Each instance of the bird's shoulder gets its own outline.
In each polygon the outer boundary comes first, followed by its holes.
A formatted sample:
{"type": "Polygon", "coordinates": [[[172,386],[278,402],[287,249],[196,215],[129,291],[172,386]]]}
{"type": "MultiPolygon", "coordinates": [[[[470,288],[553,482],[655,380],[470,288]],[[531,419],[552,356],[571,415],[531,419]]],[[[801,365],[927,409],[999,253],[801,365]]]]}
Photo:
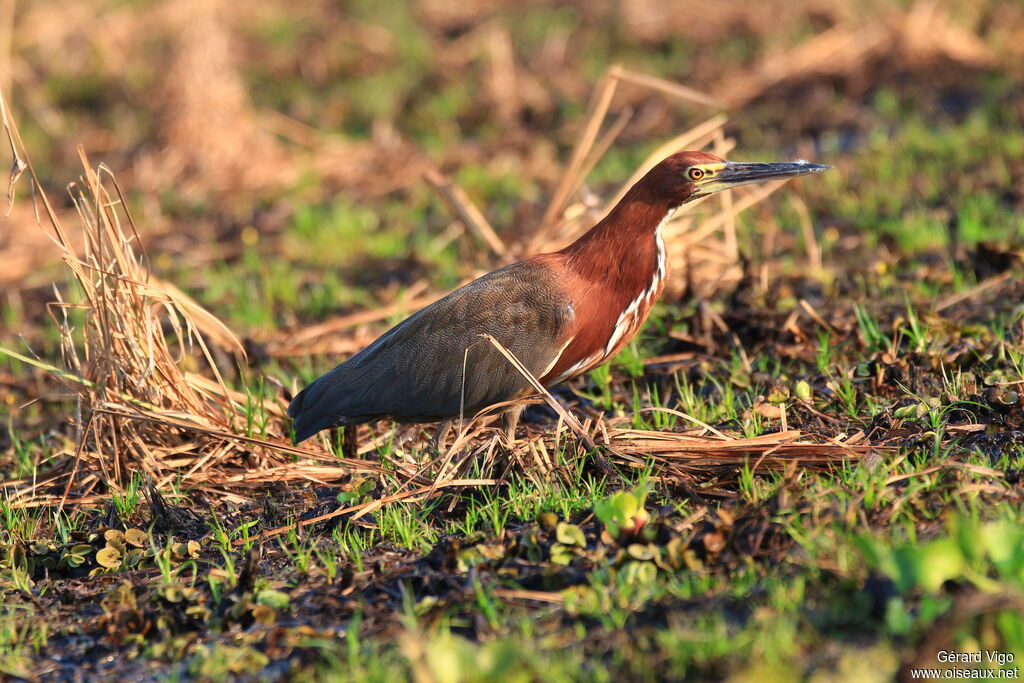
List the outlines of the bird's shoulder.
{"type": "Polygon", "coordinates": [[[491,271],[453,291],[449,296],[455,298],[466,296],[493,298],[497,300],[506,299],[512,296],[518,296],[549,292],[554,295],[560,290],[559,281],[561,266],[558,254],[541,254],[491,271]]]}
{"type": "Polygon", "coordinates": [[[549,254],[543,254],[494,270],[462,286],[404,320],[355,357],[360,361],[396,346],[420,345],[428,340],[448,342],[456,350],[472,340],[478,340],[482,334],[491,334],[507,345],[525,331],[533,330],[555,342],[564,336],[574,317],[574,311],[560,281],[558,261],[549,254]]]}
{"type": "Polygon", "coordinates": [[[514,263],[490,272],[462,286],[417,314],[439,324],[458,321],[463,325],[468,321],[484,318],[508,318],[510,323],[527,318],[535,317],[547,322],[557,322],[572,311],[567,306],[569,300],[559,276],[558,261],[545,254],[514,263]]]}

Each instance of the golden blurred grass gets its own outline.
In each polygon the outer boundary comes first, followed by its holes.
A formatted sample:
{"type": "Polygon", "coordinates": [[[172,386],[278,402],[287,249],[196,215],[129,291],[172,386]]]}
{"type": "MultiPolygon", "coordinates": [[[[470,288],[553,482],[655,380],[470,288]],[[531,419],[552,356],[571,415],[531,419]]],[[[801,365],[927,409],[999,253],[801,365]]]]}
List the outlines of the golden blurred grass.
{"type": "MultiPolygon", "coordinates": [[[[41,0],[31,3],[5,2],[0,17],[0,82],[9,83],[14,109],[26,130],[40,174],[51,191],[67,182],[79,143],[118,172],[150,234],[209,234],[219,222],[240,221],[301,187],[305,199],[343,191],[372,196],[423,185],[424,172],[451,169],[495,155],[514,158],[519,173],[550,187],[563,176],[558,148],[583,137],[584,120],[567,114],[566,103],[582,102],[595,87],[593,79],[623,54],[626,66],[682,40],[697,46],[691,64],[666,64],[652,74],[679,79],[731,112],[771,91],[807,81],[843,81],[851,91],[868,89],[881,72],[937,69],[949,63],[1020,74],[1024,56],[1024,9],[1009,2],[966,3],[916,0],[908,7],[890,0],[857,3],[811,0],[692,6],[648,0],[621,0],[606,7],[570,6],[567,22],[537,29],[500,3],[472,2],[455,9],[434,0],[347,12],[328,2],[306,3],[298,13],[292,4],[271,0],[240,12],[224,0],[175,0],[164,3],[41,0]],[[449,116],[454,128],[431,141],[405,121],[420,109],[449,116]],[[464,84],[469,100],[445,105],[452,84],[464,84]],[[610,29],[618,32],[616,46],[602,50],[597,40],[610,29]],[[738,40],[750,54],[724,59],[738,40]]],[[[643,82],[623,80],[608,104],[627,138],[665,136],[696,124],[700,112],[659,95],[643,82]]],[[[0,255],[9,256],[0,285],[13,287],[58,255],[27,228],[28,213],[18,210],[0,229],[0,255]]],[[[553,5],[534,1],[523,8],[522,16],[561,18],[553,5]]],[[[551,214],[533,220],[550,224],[551,214]]]]}

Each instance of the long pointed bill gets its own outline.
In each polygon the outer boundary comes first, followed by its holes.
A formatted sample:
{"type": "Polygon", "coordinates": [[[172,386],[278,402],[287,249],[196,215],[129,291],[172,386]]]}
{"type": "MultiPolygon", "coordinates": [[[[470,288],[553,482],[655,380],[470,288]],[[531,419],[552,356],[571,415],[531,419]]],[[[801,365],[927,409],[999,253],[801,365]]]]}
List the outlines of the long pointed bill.
{"type": "Polygon", "coordinates": [[[802,160],[791,162],[734,162],[726,161],[720,171],[707,179],[704,183],[698,185],[700,194],[705,195],[742,185],[789,178],[812,173],[819,173],[833,167],[828,165],[811,163],[802,160]]]}

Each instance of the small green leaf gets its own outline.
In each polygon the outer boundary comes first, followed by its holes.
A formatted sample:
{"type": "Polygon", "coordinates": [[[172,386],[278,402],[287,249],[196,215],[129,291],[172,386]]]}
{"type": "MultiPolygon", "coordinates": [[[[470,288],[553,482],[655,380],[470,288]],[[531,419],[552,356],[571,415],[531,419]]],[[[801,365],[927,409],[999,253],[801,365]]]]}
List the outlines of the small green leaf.
{"type": "Polygon", "coordinates": [[[933,592],[937,591],[945,581],[959,577],[962,573],[965,567],[964,557],[961,550],[951,538],[942,538],[931,542],[920,549],[917,564],[918,580],[923,589],[933,592]]]}
{"type": "Polygon", "coordinates": [[[140,529],[134,528],[130,528],[124,532],[124,538],[127,543],[138,548],[146,547],[148,536],[146,532],[140,529]]]}
{"type": "Polygon", "coordinates": [[[276,610],[271,606],[264,604],[257,604],[251,609],[251,614],[255,622],[264,625],[272,625],[276,622],[277,616],[276,610]]]}
{"type": "Polygon", "coordinates": [[[347,506],[357,501],[360,497],[357,491],[342,491],[337,494],[336,497],[337,502],[344,506],[347,506]]]}
{"type": "Polygon", "coordinates": [[[121,552],[112,546],[107,546],[96,552],[96,560],[99,565],[106,568],[111,569],[119,567],[121,563],[121,552]]]}
{"type": "Polygon", "coordinates": [[[684,556],[687,547],[682,537],[676,536],[671,539],[666,546],[666,558],[670,567],[674,569],[679,569],[683,567],[685,563],[684,556]]]}
{"type": "Polygon", "coordinates": [[[594,512],[598,519],[604,523],[608,534],[617,540],[623,540],[622,535],[634,536],[643,528],[649,518],[649,514],[644,508],[644,503],[649,492],[647,488],[640,488],[633,491],[621,491],[595,505],[594,512]]]}
{"type": "Polygon", "coordinates": [[[553,543],[550,549],[550,561],[555,564],[566,566],[576,557],[576,548],[573,546],[569,546],[558,543],[553,543]]]}
{"type": "Polygon", "coordinates": [[[737,371],[731,374],[730,380],[733,385],[740,389],[749,389],[752,385],[752,381],[750,376],[747,372],[737,371]]]}
{"type": "Polygon", "coordinates": [[[176,584],[172,584],[163,587],[162,592],[165,600],[171,603],[177,603],[182,601],[186,597],[182,586],[176,584]]]}
{"type": "Polygon", "coordinates": [[[905,605],[902,599],[898,597],[891,597],[886,604],[886,610],[885,619],[887,627],[895,634],[902,635],[909,633],[913,626],[914,619],[912,615],[905,605]]]}
{"type": "Polygon", "coordinates": [[[795,393],[798,398],[806,400],[811,398],[813,394],[812,388],[808,382],[804,380],[799,380],[795,386],[795,393]]]}
{"type": "Polygon", "coordinates": [[[276,609],[286,609],[290,600],[289,594],[283,592],[270,589],[264,589],[257,593],[255,599],[256,603],[267,605],[276,609]]]}
{"type": "Polygon", "coordinates": [[[428,614],[440,600],[437,596],[432,596],[428,595],[418,600],[414,608],[414,611],[417,616],[422,616],[428,614]]]}
{"type": "Polygon", "coordinates": [[[570,546],[586,547],[586,542],[585,535],[580,527],[563,522],[559,522],[556,528],[556,537],[559,543],[570,546]]]}
{"type": "Polygon", "coordinates": [[[57,547],[54,544],[41,541],[34,541],[30,546],[30,548],[35,555],[46,555],[57,547]]]}
{"type": "Polygon", "coordinates": [[[998,571],[1006,577],[1017,575],[1024,569],[1024,529],[1006,520],[1002,520],[986,524],[981,527],[979,535],[981,544],[998,571]]]}
{"type": "Polygon", "coordinates": [[[556,513],[548,511],[549,512],[543,512],[539,514],[537,520],[539,525],[546,531],[550,531],[554,529],[558,523],[559,519],[556,513]]]}
{"type": "Polygon", "coordinates": [[[125,553],[125,557],[123,561],[123,565],[132,568],[138,568],[142,561],[146,558],[146,554],[144,550],[137,548],[131,548],[125,553]]]}
{"type": "Polygon", "coordinates": [[[897,419],[911,419],[920,417],[920,410],[923,404],[917,402],[912,403],[912,404],[899,407],[893,410],[893,417],[897,419]]]}
{"type": "Polygon", "coordinates": [[[656,580],[657,572],[656,566],[651,562],[630,561],[623,566],[620,570],[619,577],[619,581],[629,585],[643,585],[652,583],[656,580]]]}
{"type": "Polygon", "coordinates": [[[627,553],[636,560],[648,561],[653,560],[660,555],[659,550],[654,544],[646,544],[632,543],[627,548],[627,553]]]}
{"type": "Polygon", "coordinates": [[[460,550],[457,555],[457,569],[461,572],[465,572],[472,568],[484,563],[486,559],[476,545],[460,550]]]}

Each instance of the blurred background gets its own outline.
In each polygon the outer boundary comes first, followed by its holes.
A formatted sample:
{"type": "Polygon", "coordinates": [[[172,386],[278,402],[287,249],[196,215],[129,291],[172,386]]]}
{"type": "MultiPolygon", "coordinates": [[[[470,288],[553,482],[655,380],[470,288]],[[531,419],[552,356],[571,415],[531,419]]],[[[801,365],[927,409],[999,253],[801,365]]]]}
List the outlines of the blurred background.
{"type": "MultiPolygon", "coordinates": [[[[618,84],[605,126],[621,128],[579,193],[609,196],[660,143],[721,111],[729,117],[724,132],[736,141],[730,156],[742,160],[814,159],[840,169],[799,186],[799,200],[761,204],[741,217],[739,255],[776,273],[806,272],[809,238],[821,258],[814,285],[827,294],[865,270],[932,288],[979,280],[1018,262],[1024,199],[1024,6],[1011,0],[948,1],[932,0],[767,0],[755,3],[697,3],[632,0],[568,3],[422,0],[289,3],[276,0],[239,4],[222,0],[6,0],[0,4],[0,82],[44,188],[58,201],[80,172],[78,147],[116,173],[157,273],[197,298],[257,349],[314,322],[448,287],[500,262],[454,222],[447,205],[423,177],[438,170],[459,186],[509,245],[533,234],[588,118],[588,101],[612,64],[684,85],[708,96],[703,103],[675,98],[632,82],[618,84]]],[[[54,279],[63,280],[49,236],[38,227],[31,194],[22,183],[19,198],[0,227],[0,338],[22,335],[45,355],[53,340],[41,324],[54,279]]],[[[707,296],[729,296],[741,280],[736,278],[707,296]]],[[[65,200],[56,209],[74,221],[73,205],[65,200]]]]}

